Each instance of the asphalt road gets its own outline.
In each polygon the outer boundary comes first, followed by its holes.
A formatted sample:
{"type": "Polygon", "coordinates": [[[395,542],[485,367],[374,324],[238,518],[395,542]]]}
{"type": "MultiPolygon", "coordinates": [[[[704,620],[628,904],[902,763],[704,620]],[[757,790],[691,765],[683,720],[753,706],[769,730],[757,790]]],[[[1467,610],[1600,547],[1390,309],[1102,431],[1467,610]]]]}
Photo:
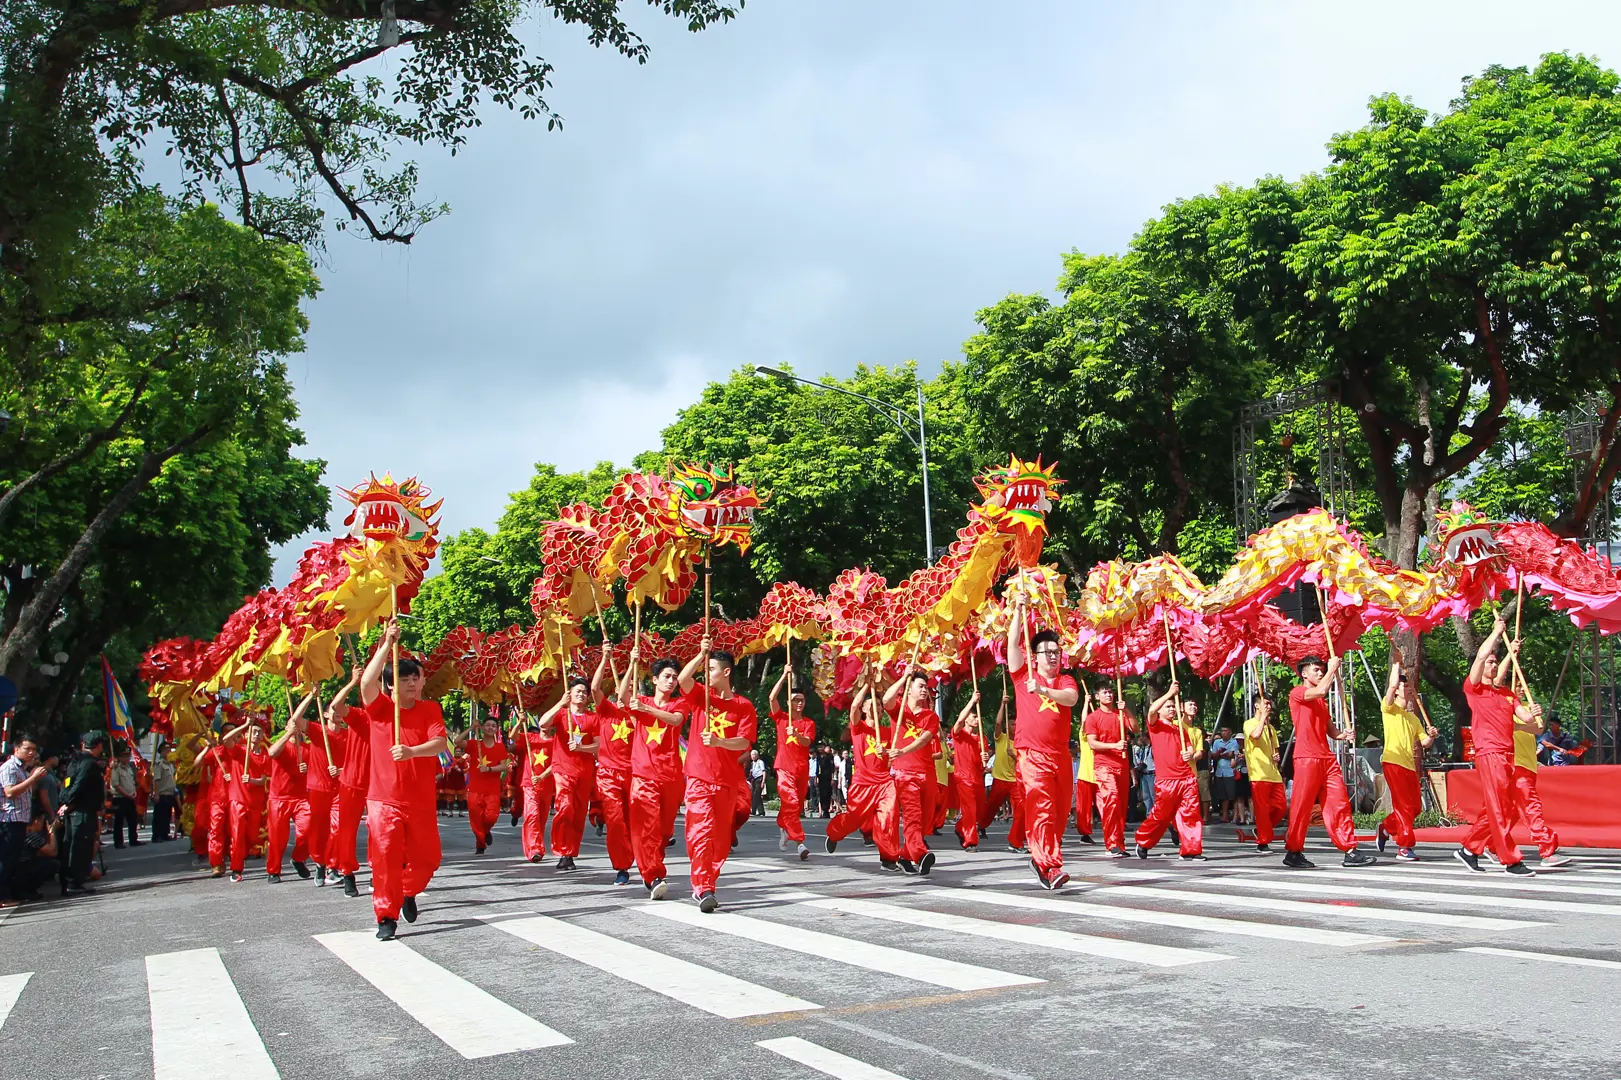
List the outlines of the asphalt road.
{"type": "Polygon", "coordinates": [[[773,821],[754,818],[721,878],[722,918],[700,915],[686,897],[685,860],[671,861],[672,899],[652,906],[641,887],[615,888],[600,839],[590,835],[576,875],[526,863],[504,818],[490,854],[475,857],[465,819],[443,819],[445,865],[422,900],[423,917],[393,944],[375,943],[369,902],[288,877],[272,887],[254,862],[242,885],[200,875],[180,842],[109,854],[110,872],[96,897],[23,906],[0,923],[0,1078],[189,1077],[581,1078],[710,1077],[956,1080],[1095,1077],[1616,1077],[1621,1055],[1621,853],[1577,852],[1577,866],[1528,880],[1466,872],[1441,848],[1421,849],[1425,863],[1345,871],[1314,835],[1319,871],[1290,872],[1215,830],[1208,864],[1182,865],[1172,856],[1120,863],[1069,836],[1071,887],[1054,897],[997,841],[965,854],[948,830],[933,841],[941,860],[929,879],[885,874],[859,839],[803,864],[779,850],[773,821]]]}

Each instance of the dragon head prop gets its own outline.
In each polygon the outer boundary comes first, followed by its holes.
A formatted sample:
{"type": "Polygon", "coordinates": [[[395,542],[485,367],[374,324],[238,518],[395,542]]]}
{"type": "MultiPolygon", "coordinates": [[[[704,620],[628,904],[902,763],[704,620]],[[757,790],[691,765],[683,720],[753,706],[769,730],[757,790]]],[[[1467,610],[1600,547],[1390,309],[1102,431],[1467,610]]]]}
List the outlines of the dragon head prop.
{"type": "Polygon", "coordinates": [[[1056,488],[1064,482],[1055,476],[1056,464],[1044,468],[1039,458],[1031,464],[1011,455],[1008,463],[988,469],[974,481],[982,499],[981,514],[1014,536],[1014,553],[1017,564],[1022,567],[1034,567],[1039,557],[1045,536],[1045,518],[1057,499],[1056,488]]]}
{"type": "Polygon", "coordinates": [[[713,546],[736,545],[740,553],[746,553],[751,543],[754,511],[761,505],[761,498],[750,488],[736,483],[730,467],[687,463],[674,471],[669,483],[668,501],[663,516],[668,528],[713,546]]]}
{"type": "Polygon", "coordinates": [[[372,473],[367,482],[352,489],[339,488],[340,492],[355,505],[344,521],[353,537],[383,545],[402,544],[415,555],[425,549],[429,558],[436,543],[438,521],[434,517],[442,505],[442,500],[429,504],[430,490],[413,477],[396,483],[389,473],[380,480],[372,473]]]}
{"type": "Polygon", "coordinates": [[[1443,536],[1444,560],[1457,566],[1471,566],[1503,559],[1505,554],[1498,542],[1490,519],[1474,510],[1469,504],[1455,500],[1449,508],[1437,515],[1437,527],[1443,536]]]}

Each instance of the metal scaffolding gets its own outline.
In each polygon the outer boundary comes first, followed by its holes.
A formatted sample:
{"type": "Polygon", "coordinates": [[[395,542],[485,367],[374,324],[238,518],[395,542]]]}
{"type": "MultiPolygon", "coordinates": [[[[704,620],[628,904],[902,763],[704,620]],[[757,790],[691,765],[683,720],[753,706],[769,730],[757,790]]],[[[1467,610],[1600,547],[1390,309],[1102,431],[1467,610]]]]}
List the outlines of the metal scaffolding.
{"type": "MultiPolygon", "coordinates": [[[[1592,750],[1584,760],[1589,763],[1616,764],[1621,761],[1621,718],[1616,647],[1612,637],[1600,634],[1596,626],[1577,630],[1570,657],[1575,666],[1580,705],[1577,740],[1592,742],[1592,750]]],[[[1579,486],[1583,461],[1597,450],[1602,426],[1602,403],[1590,398],[1569,413],[1564,433],[1568,456],[1573,462],[1573,481],[1579,486]]],[[[1582,537],[1582,542],[1604,553],[1612,562],[1613,517],[1615,494],[1613,490],[1597,503],[1582,537]]]]}

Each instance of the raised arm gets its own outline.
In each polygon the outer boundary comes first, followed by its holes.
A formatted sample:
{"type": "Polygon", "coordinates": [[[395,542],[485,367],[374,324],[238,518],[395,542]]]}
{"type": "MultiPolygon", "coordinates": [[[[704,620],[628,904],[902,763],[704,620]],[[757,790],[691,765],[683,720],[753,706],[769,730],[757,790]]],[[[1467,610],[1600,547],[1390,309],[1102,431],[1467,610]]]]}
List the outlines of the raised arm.
{"type": "Polygon", "coordinates": [[[390,660],[392,648],[397,642],[399,637],[398,624],[391,621],[385,624],[383,633],[375,650],[363,673],[360,686],[362,704],[368,706],[382,694],[382,675],[390,660]]]}
{"type": "Polygon", "coordinates": [[[968,726],[968,720],[980,700],[980,691],[976,688],[961,711],[953,726],[953,730],[966,730],[968,726]]]}
{"type": "Polygon", "coordinates": [[[1386,706],[1394,707],[1397,700],[1397,693],[1403,678],[1403,669],[1400,663],[1393,662],[1390,669],[1383,701],[1386,706]]]}
{"type": "Polygon", "coordinates": [[[771,713],[781,712],[780,695],[786,684],[788,669],[786,665],[770,691],[768,698],[768,708],[771,713]]]}
{"type": "Polygon", "coordinates": [[[711,641],[708,637],[704,637],[701,642],[699,652],[683,667],[678,677],[678,684],[683,695],[689,693],[696,684],[696,676],[701,666],[707,662],[707,658],[711,649],[711,641]]]}
{"type": "Polygon", "coordinates": [[[1179,684],[1173,680],[1169,685],[1165,693],[1155,700],[1151,705],[1148,712],[1148,721],[1150,725],[1157,722],[1159,714],[1165,704],[1174,700],[1179,693],[1179,684]]]}
{"type": "Polygon", "coordinates": [[[1326,699],[1331,692],[1341,666],[1341,659],[1338,655],[1329,659],[1324,667],[1324,673],[1315,686],[1303,686],[1303,697],[1310,700],[1326,699]]]}
{"type": "Polygon", "coordinates": [[[1477,685],[1485,685],[1485,663],[1506,631],[1506,623],[1499,613],[1494,619],[1493,629],[1479,647],[1472,662],[1468,678],[1477,685]]]}
{"type": "Polygon", "coordinates": [[[1010,615],[1005,645],[1007,661],[1007,668],[1010,674],[1025,668],[1027,663],[1023,647],[1021,631],[1025,628],[1025,608],[1022,598],[1015,597],[1010,615]]]}
{"type": "Polygon", "coordinates": [[[567,693],[544,713],[537,724],[537,732],[543,736],[548,738],[552,736],[556,718],[560,711],[567,706],[568,698],[567,693]]]}
{"type": "Polygon", "coordinates": [[[884,692],[882,703],[885,710],[889,712],[893,710],[903,687],[912,674],[912,670],[908,669],[901,674],[884,692]]]}

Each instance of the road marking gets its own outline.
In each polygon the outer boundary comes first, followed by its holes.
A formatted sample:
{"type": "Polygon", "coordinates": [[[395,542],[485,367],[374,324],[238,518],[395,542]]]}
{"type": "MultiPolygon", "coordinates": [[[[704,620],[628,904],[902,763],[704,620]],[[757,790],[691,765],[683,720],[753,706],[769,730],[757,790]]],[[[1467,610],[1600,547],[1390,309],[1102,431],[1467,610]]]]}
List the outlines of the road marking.
{"type": "Polygon", "coordinates": [[[547,915],[490,924],[498,929],[549,950],[717,1016],[730,1019],[769,1014],[820,1009],[820,1005],[591,930],[547,915]]]}
{"type": "Polygon", "coordinates": [[[1233,875],[1205,880],[1204,884],[1244,888],[1359,898],[1402,900],[1411,902],[1498,908],[1539,912],[1554,911],[1621,916],[1621,906],[1592,903],[1512,897],[1480,896],[1372,886],[1346,886],[1314,883],[1306,878],[1313,876],[1310,871],[1298,871],[1299,877],[1284,882],[1245,875],[1233,875]]]}
{"type": "Polygon", "coordinates": [[[151,1021],[154,1080],[178,1080],[200,1076],[227,1076],[234,1080],[278,1080],[279,1075],[216,948],[204,948],[145,957],[151,1021]]]}
{"type": "Polygon", "coordinates": [[[1621,962],[1594,958],[1489,947],[1467,947],[1457,951],[1503,956],[1507,957],[1559,963],[1576,966],[1594,967],[1614,970],[1621,969],[1621,962]]]}
{"type": "MultiPolygon", "coordinates": [[[[1441,869],[1397,869],[1370,871],[1313,870],[1310,877],[1344,880],[1375,881],[1381,884],[1411,881],[1424,885],[1451,885],[1474,889],[1506,891],[1522,890],[1545,894],[1582,895],[1621,898],[1621,888],[1564,884],[1551,880],[1554,875],[1551,871],[1532,879],[1511,878],[1499,872],[1478,874],[1459,866],[1455,874],[1441,869]]],[[[1245,868],[1223,868],[1223,873],[1269,876],[1279,874],[1277,869],[1245,868]]]]}
{"type": "Polygon", "coordinates": [[[1324,901],[1303,901],[1155,887],[1153,886],[1103,886],[1089,895],[1125,895],[1233,908],[1312,916],[1334,920],[1353,919],[1488,930],[1509,930],[1550,925],[1541,922],[1405,910],[1393,908],[1339,905],[1324,901]]]}
{"type": "Polygon", "coordinates": [[[873,971],[884,973],[955,990],[965,991],[1041,983],[1046,980],[960,962],[750,917],[720,912],[706,915],[687,906],[649,903],[635,909],[668,920],[873,971]]]}
{"type": "Polygon", "coordinates": [[[906,924],[1074,953],[1098,956],[1162,967],[1171,967],[1233,958],[1222,954],[1085,935],[1042,927],[992,921],[857,899],[825,898],[804,902],[809,906],[855,914],[906,924]]]}
{"type": "Polygon", "coordinates": [[[820,1045],[796,1036],[757,1041],[756,1045],[837,1080],[907,1080],[900,1075],[836,1052],[820,1045]]]}
{"type": "Polygon", "coordinates": [[[851,1031],[873,1040],[913,1052],[933,1057],[1003,1080],[1035,1080],[1026,1074],[1016,1072],[908,1039],[880,1029],[825,1014],[820,1014],[815,1018],[818,1022],[851,1031]]]}
{"type": "Polygon", "coordinates": [[[939,888],[929,890],[929,894],[945,899],[963,900],[1007,907],[1174,927],[1218,933],[1341,947],[1348,947],[1387,942],[1391,938],[1353,932],[1287,925],[1104,905],[1039,896],[1024,896],[960,889],[939,888]]]}
{"type": "Polygon", "coordinates": [[[397,941],[380,942],[366,932],[337,932],[314,936],[319,942],[446,1045],[470,1060],[573,1043],[573,1040],[516,1009],[397,941]]]}
{"type": "Polygon", "coordinates": [[[20,995],[34,972],[25,972],[18,974],[0,977],[0,1027],[3,1027],[20,995]]]}

